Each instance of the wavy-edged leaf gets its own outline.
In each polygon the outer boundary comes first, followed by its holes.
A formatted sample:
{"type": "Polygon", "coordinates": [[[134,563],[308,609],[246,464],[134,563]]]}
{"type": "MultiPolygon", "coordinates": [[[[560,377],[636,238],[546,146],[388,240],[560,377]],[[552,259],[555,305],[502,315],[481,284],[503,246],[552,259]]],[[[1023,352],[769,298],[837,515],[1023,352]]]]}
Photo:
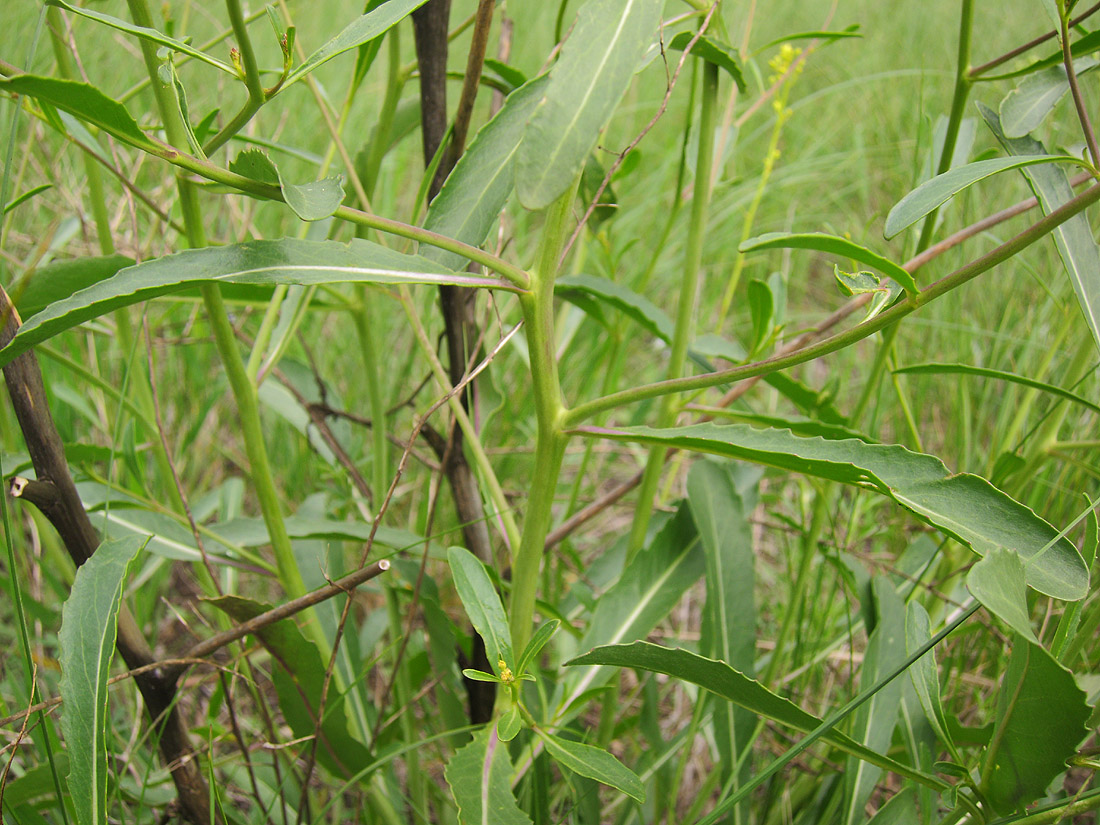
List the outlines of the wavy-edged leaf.
{"type": "Polygon", "coordinates": [[[160,146],[147,137],[123,105],[89,84],[55,78],[30,75],[19,75],[11,78],[0,79],[0,91],[6,90],[30,97],[70,113],[80,119],[97,127],[135,147],[151,152],[159,151],[160,146]]]}
{"type": "Polygon", "coordinates": [[[893,370],[893,374],[962,374],[1007,381],[1038,390],[1064,399],[1080,405],[1100,414],[1100,406],[1083,397],[1055,385],[1034,380],[1014,373],[964,364],[930,363],[904,366],[893,370]]]}
{"type": "Polygon", "coordinates": [[[447,552],[456,589],[474,628],[485,642],[487,657],[499,677],[500,673],[499,660],[503,660],[506,666],[511,667],[516,665],[507,617],[499,596],[482,562],[470,552],[460,547],[450,547],[447,552]]]}
{"type": "MultiPolygon", "coordinates": [[[[1078,214],[1063,223],[1051,231],[1057,248],[1069,276],[1086,321],[1100,348],[1100,254],[1086,214],[1078,214]]],[[[1073,198],[1073,191],[1063,170],[1051,165],[1024,170],[1024,174],[1044,213],[1048,214],[1073,198]]],[[[1047,151],[1042,144],[1030,137],[1012,139],[1005,137],[995,113],[978,103],[979,110],[991,130],[1004,147],[1014,155],[1041,153],[1047,151]]]]}
{"type": "Polygon", "coordinates": [[[797,435],[808,437],[818,436],[833,440],[856,439],[875,444],[875,440],[863,433],[841,425],[824,423],[820,419],[803,416],[778,416],[749,412],[732,408],[692,405],[690,410],[708,415],[712,418],[751,423],[765,427],[787,429],[797,435]]]}
{"type": "MultiPolygon", "coordinates": [[[[941,693],[934,651],[931,650],[914,663],[909,672],[914,688],[929,723],[942,743],[947,747],[953,758],[958,759],[958,752],[951,735],[941,698],[941,693]]],[[[928,643],[931,637],[929,615],[920,602],[912,601],[907,605],[906,620],[906,651],[909,656],[928,643]]]]}
{"type": "Polygon", "coordinates": [[[196,249],[169,255],[121,270],[116,275],[51,306],[25,322],[11,343],[0,352],[0,366],[38,343],[69,328],[119,308],[209,282],[260,285],[358,283],[391,284],[453,284],[458,286],[515,289],[504,280],[451,272],[419,256],[406,255],[357,238],[349,243],[285,239],[273,241],[254,241],[230,246],[196,249]]]}
{"type": "MultiPolygon", "coordinates": [[[[699,686],[759,715],[804,733],[810,733],[822,724],[821,719],[803,710],[791,701],[772,692],[759,682],[744,675],[723,662],[706,658],[682,649],[667,648],[647,642],[638,641],[628,645],[616,645],[599,647],[566,662],[565,666],[594,665],[635,668],[668,675],[699,686]]],[[[870,750],[834,728],[823,735],[825,741],[854,756],[885,767],[899,764],[888,757],[870,750]]]]}
{"type": "MultiPolygon", "coordinates": [[[[695,43],[692,47],[692,55],[696,56],[725,70],[733,79],[742,93],[747,89],[742,71],[739,50],[707,34],[703,34],[697,38],[695,43]]],[[[685,31],[675,35],[666,48],[683,51],[695,35],[695,32],[685,31]]]]}
{"type": "Polygon", "coordinates": [[[986,178],[1005,171],[1039,164],[1060,163],[1081,164],[1080,159],[1067,155],[1032,155],[982,160],[952,169],[929,180],[904,196],[888,213],[884,230],[884,237],[890,239],[943,204],[959,192],[986,178]]]}
{"type": "Polygon", "coordinates": [[[1032,628],[1027,603],[1025,568],[1018,555],[1000,548],[994,548],[972,567],[966,578],[967,589],[983,606],[1013,629],[1017,634],[1031,642],[1039,643],[1032,628]]]}
{"type": "Polygon", "coordinates": [[[106,821],[107,755],[105,736],[107,713],[107,681],[117,633],[117,621],[127,569],[144,544],[141,538],[127,537],[102,543],[90,559],[77,570],[72,590],[63,607],[61,628],[58,636],[61,670],[60,693],[64,703],[61,721],[70,765],[68,784],[78,824],[97,825],[106,821]]]}
{"type": "MultiPolygon", "coordinates": [[[[1005,135],[1010,138],[1024,137],[1040,126],[1044,119],[1069,89],[1065,65],[1055,65],[1030,75],[1004,97],[999,108],[1001,123],[1005,135]]],[[[1079,76],[1095,68],[1100,62],[1094,58],[1083,58],[1074,64],[1075,73],[1079,76]]]]}
{"type": "Polygon", "coordinates": [[[981,771],[981,789],[996,814],[1010,815],[1044,794],[1049,783],[1065,769],[1065,764],[1087,733],[1086,723],[1091,713],[1085,693],[1077,684],[1072,673],[1061,665],[1041,646],[1017,636],[1014,642],[999,694],[995,726],[981,771]]]}
{"type": "Polygon", "coordinates": [[[622,285],[603,277],[582,274],[558,278],[555,283],[555,295],[576,305],[587,312],[591,311],[588,301],[595,300],[609,304],[625,314],[644,328],[651,334],[667,343],[671,343],[674,327],[672,320],[666,313],[646,298],[622,285]]]}
{"type": "Polygon", "coordinates": [[[875,268],[895,281],[908,292],[915,293],[918,289],[912,275],[899,265],[868,249],[847,239],[822,233],[768,233],[744,241],[738,248],[741,253],[760,250],[794,248],[813,250],[846,257],[875,268]]]}
{"type": "Polygon", "coordinates": [[[862,441],[802,438],[782,429],[757,430],[744,425],[701,424],[664,430],[645,427],[619,428],[581,427],[572,432],[586,436],[644,443],[718,454],[876,490],[889,497],[924,520],[972,548],[980,556],[999,546],[1017,553],[1026,562],[1028,586],[1048,595],[1072,602],[1088,593],[1089,573],[1075,546],[1035,513],[979,477],[968,474],[950,474],[940,459],[895,445],[868,444],[862,441]]]}
{"type": "Polygon", "coordinates": [[[428,0],[389,0],[368,13],[360,16],[307,58],[305,62],[290,72],[280,89],[282,91],[334,57],[356,48],[379,37],[425,3],[428,0]]]}
{"type": "MultiPolygon", "coordinates": [[[[288,618],[266,625],[253,633],[280,666],[271,670],[280,708],[295,737],[313,737],[323,686],[326,663],[314,643],[306,639],[295,622],[288,618]]],[[[334,776],[354,777],[372,761],[369,749],[350,733],[344,698],[331,686],[325,704],[316,757],[334,776]]],[[[244,622],[271,609],[270,605],[237,596],[224,596],[208,602],[238,622],[244,622]]]]}
{"type": "MultiPolygon", "coordinates": [[[[480,129],[447,178],[437,196],[429,206],[423,227],[435,232],[477,247],[483,242],[495,224],[514,187],[514,162],[527,122],[545,90],[548,80],[545,76],[531,81],[509,95],[498,113],[480,129]]],[[[438,248],[422,246],[419,252],[423,257],[453,269],[460,269],[467,264],[462,256],[438,248]]]]}
{"type": "Polygon", "coordinates": [[[465,825],[531,825],[531,819],[519,808],[511,789],[512,765],[507,746],[498,737],[495,725],[489,725],[477,732],[470,743],[456,752],[447,763],[444,774],[459,809],[460,820],[465,825]]]}
{"type": "Polygon", "coordinates": [[[593,779],[618,790],[639,802],[644,802],[646,797],[644,786],[638,776],[604,749],[571,741],[552,735],[540,730],[535,730],[549,754],[555,761],[577,774],[593,779]]]}
{"type": "Polygon", "coordinates": [[[233,67],[180,40],[168,36],[152,28],[137,25],[122,19],[86,8],[72,5],[62,0],[46,0],[46,5],[58,7],[77,15],[90,19],[115,29],[192,57],[235,77],[238,75],[233,67]]]}
{"type": "Polygon", "coordinates": [[[526,209],[536,210],[546,208],[571,185],[596,143],[599,131],[605,126],[626,90],[659,25],[663,0],[589,0],[581,8],[572,32],[563,47],[558,61],[550,72],[550,81],[543,98],[529,121],[516,160],[516,180],[519,199],[526,209]]]}
{"type": "Polygon", "coordinates": [[[331,216],[340,206],[345,195],[339,177],[330,177],[302,184],[294,184],[286,181],[280,169],[271,158],[259,149],[245,149],[228,165],[230,171],[263,183],[280,187],[286,204],[304,221],[317,221],[331,216]]]}

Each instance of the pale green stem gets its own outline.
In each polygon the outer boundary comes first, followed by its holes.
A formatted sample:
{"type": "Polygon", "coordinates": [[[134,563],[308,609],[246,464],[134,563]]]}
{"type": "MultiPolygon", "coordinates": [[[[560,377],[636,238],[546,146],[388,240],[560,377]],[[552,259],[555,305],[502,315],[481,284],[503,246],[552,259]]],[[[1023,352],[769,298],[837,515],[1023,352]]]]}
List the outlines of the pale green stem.
{"type": "MultiPolygon", "coordinates": [[[[703,248],[709,209],[711,171],[713,160],[714,126],[718,84],[717,65],[704,63],[695,186],[685,261],[679,293],[678,311],[667,374],[670,379],[679,379],[684,373],[688,347],[693,336],[696,299],[701,275],[703,248]]],[[[630,537],[628,560],[642,548],[654,505],[654,499],[667,451],[662,445],[651,448],[641,484],[630,537]]],[[[657,426],[664,428],[674,426],[679,410],[679,394],[664,395],[657,418],[657,426]]]]}
{"type": "Polygon", "coordinates": [[[259,70],[255,55],[247,29],[247,23],[238,0],[227,0],[226,5],[232,28],[237,41],[237,45],[241,66],[244,71],[244,80],[248,94],[248,99],[243,107],[226,126],[210,139],[202,151],[209,156],[233,137],[247,124],[266,101],[266,95],[261,82],[259,70]]]}
{"type": "Polygon", "coordinates": [[[552,508],[567,440],[562,433],[561,422],[564,408],[562,403],[554,341],[554,286],[560,254],[568,234],[573,202],[579,182],[579,176],[547,210],[535,268],[531,275],[533,291],[520,296],[528,343],[537,425],[535,458],[521,540],[513,558],[512,593],[509,605],[509,622],[513,648],[517,653],[523,650],[531,636],[539,573],[552,517],[552,508]]]}

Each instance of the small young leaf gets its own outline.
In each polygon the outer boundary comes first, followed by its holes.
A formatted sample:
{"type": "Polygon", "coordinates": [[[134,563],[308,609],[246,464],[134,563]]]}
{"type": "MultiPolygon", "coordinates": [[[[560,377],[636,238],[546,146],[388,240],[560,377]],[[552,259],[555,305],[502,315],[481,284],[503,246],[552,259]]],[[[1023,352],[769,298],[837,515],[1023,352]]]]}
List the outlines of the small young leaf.
{"type": "Polygon", "coordinates": [[[519,659],[515,671],[518,678],[526,674],[528,666],[553,636],[560,625],[559,619],[552,619],[543,623],[532,636],[519,659]]]}
{"type": "Polygon", "coordinates": [[[78,569],[71,593],[62,610],[62,624],[58,636],[61,670],[60,693],[64,702],[62,720],[70,767],[68,783],[78,823],[82,825],[97,825],[106,821],[107,755],[105,734],[107,718],[107,680],[117,633],[117,620],[127,568],[146,542],[141,538],[128,537],[102,543],[93,556],[78,569]]]}
{"type": "Polygon", "coordinates": [[[994,548],[972,567],[966,578],[967,589],[982,605],[1021,636],[1031,642],[1039,643],[1032,628],[1027,606],[1025,571],[1024,565],[1017,554],[1000,548],[994,548]]]}
{"type": "Polygon", "coordinates": [[[475,669],[469,668],[462,670],[463,676],[474,681],[497,683],[499,684],[501,680],[499,676],[475,669]]]}
{"type": "Polygon", "coordinates": [[[547,753],[561,765],[578,774],[598,781],[621,791],[639,802],[645,802],[645,789],[639,777],[607,751],[603,749],[571,741],[537,730],[537,734],[544,744],[547,753]]]}
{"type": "Polygon", "coordinates": [[[500,741],[495,725],[488,725],[475,734],[473,740],[454,754],[445,767],[444,776],[458,807],[461,822],[466,825],[532,825],[531,819],[519,808],[511,789],[512,766],[507,747],[500,741]]]}
{"type": "MultiPolygon", "coordinates": [[[[692,54],[718,66],[730,74],[741,92],[747,91],[741,67],[740,56],[738,50],[721,41],[706,34],[702,34],[696,41],[692,49],[692,54]]],[[[668,48],[681,51],[687,47],[691,39],[695,36],[693,32],[685,31],[676,35],[668,44],[668,48]]]]}
{"type": "Polygon", "coordinates": [[[515,663],[509,626],[500,598],[482,562],[470,552],[460,547],[452,547],[446,552],[458,594],[475,629],[485,642],[487,658],[496,669],[501,659],[509,668],[515,663]]]}
{"type": "Polygon", "coordinates": [[[766,282],[756,279],[752,279],[747,286],[747,295],[752,323],[753,335],[750,350],[750,354],[757,354],[761,352],[771,337],[773,331],[774,303],[772,293],[766,282]]]}
{"type": "Polygon", "coordinates": [[[341,204],[345,195],[338,176],[303,184],[288,183],[275,163],[259,149],[249,149],[241,152],[229,166],[230,171],[266,184],[280,186],[285,201],[298,217],[306,221],[322,220],[332,215],[341,204]]]}
{"type": "Polygon", "coordinates": [[[508,742],[515,738],[515,737],[523,727],[523,720],[518,708],[514,707],[502,715],[497,721],[496,727],[498,736],[502,742],[508,742]]]}

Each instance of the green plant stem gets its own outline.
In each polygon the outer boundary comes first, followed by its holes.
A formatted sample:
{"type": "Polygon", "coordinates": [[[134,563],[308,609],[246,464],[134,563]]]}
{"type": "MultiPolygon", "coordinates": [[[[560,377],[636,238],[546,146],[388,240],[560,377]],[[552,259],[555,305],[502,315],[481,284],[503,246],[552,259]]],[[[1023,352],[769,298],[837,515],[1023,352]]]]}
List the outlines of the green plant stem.
{"type": "MultiPolygon", "coordinates": [[[[718,86],[718,66],[704,61],[699,128],[699,143],[696,167],[695,187],[687,241],[686,255],[679,293],[677,318],[670,354],[667,374],[670,379],[678,379],[684,374],[688,347],[694,332],[694,320],[699,283],[701,277],[703,248],[709,211],[711,171],[713,162],[714,128],[718,86]]],[[[653,509],[655,495],[667,452],[666,447],[652,447],[650,452],[641,484],[631,532],[627,559],[631,559],[642,547],[653,509]]],[[[656,425],[663,428],[674,425],[679,411],[680,399],[677,393],[663,395],[656,425]]]]}
{"type": "Polygon", "coordinates": [[[203,148],[203,152],[209,156],[227,142],[247,124],[266,101],[266,94],[263,88],[254,50],[247,29],[247,21],[242,11],[239,0],[225,0],[233,32],[237,40],[237,46],[244,75],[243,79],[248,93],[248,99],[240,111],[215,135],[211,138],[203,148]]]}
{"type": "MultiPolygon", "coordinates": [[[[954,90],[947,128],[936,174],[942,174],[950,169],[972,82],[969,75],[969,70],[973,13],[973,0],[962,0],[960,15],[960,26],[954,90]]],[[[930,244],[939,209],[930,212],[924,222],[918,244],[917,253],[923,251],[930,244]]]]}
{"type": "Polygon", "coordinates": [[[751,364],[692,377],[673,379],[637,387],[578,405],[565,413],[564,426],[569,429],[600,412],[668,394],[707,388],[745,378],[763,375],[813,360],[844,348],[894,323],[1011,258],[1075,215],[1100,200],[1100,184],[1092,186],[1011,239],[914,295],[869,320],[850,329],[793,352],[751,364]]]}
{"type": "Polygon", "coordinates": [[[579,175],[567,189],[547,210],[535,267],[531,276],[533,290],[520,296],[528,343],[537,425],[535,460],[520,543],[513,557],[512,593],[509,605],[509,621],[513,650],[522,651],[531,637],[537,587],[546,538],[552,520],[552,507],[567,440],[562,434],[561,421],[564,408],[562,403],[554,341],[554,283],[557,273],[558,259],[568,234],[568,225],[575,196],[580,180],[579,175]]]}

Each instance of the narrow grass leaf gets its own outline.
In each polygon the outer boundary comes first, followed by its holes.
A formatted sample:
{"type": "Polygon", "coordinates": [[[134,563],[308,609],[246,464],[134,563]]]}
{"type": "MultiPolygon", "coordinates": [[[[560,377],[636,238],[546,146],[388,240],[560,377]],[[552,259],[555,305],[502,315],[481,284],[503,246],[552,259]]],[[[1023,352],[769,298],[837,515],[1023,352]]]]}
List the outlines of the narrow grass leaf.
{"type": "Polygon", "coordinates": [[[446,765],[444,775],[459,810],[460,821],[465,825],[532,825],[532,821],[519,807],[511,789],[512,764],[507,747],[498,737],[495,725],[489,725],[477,732],[470,743],[456,752],[446,765]]]}
{"type": "Polygon", "coordinates": [[[384,284],[452,284],[460,286],[513,289],[500,279],[451,272],[421,257],[403,254],[357,238],[349,243],[285,239],[272,241],[255,241],[229,246],[194,249],[156,259],[122,270],[110,278],[55,303],[25,322],[10,345],[0,351],[0,367],[36,344],[85,321],[135,303],[211,282],[258,285],[361,283],[384,284]]]}
{"type": "MultiPolygon", "coordinates": [[[[638,669],[664,674],[699,686],[766,718],[805,733],[811,732],[822,724],[822,720],[802,709],[789,700],[772,692],[759,682],[744,675],[723,662],[706,658],[682,649],[667,648],[647,642],[638,641],[628,645],[615,645],[599,647],[566,662],[565,666],[596,665],[638,669]]],[[[823,736],[824,740],[848,753],[884,767],[899,766],[897,762],[858,743],[842,732],[832,729],[823,736]]],[[[903,772],[912,773],[912,769],[902,767],[903,772]]]]}
{"type": "Polygon", "coordinates": [[[457,592],[475,629],[485,642],[487,656],[496,673],[500,675],[499,659],[511,668],[516,665],[507,618],[499,596],[482,562],[470,552],[460,547],[450,547],[447,554],[457,592]]]}
{"type": "MultiPolygon", "coordinates": [[[[934,651],[929,651],[910,668],[909,672],[913,685],[926,717],[941,742],[945,745],[954,759],[958,759],[957,749],[951,735],[942,703],[940,686],[934,651]]],[[[912,601],[907,605],[906,622],[906,652],[909,656],[929,642],[931,637],[930,620],[927,611],[919,602],[912,601]]]]}
{"type": "Polygon", "coordinates": [[[44,183],[33,187],[14,198],[3,206],[2,213],[6,214],[12,211],[25,202],[26,202],[43,192],[53,188],[53,183],[44,183]]]}
{"type": "Polygon", "coordinates": [[[370,12],[359,17],[307,58],[303,64],[290,72],[280,89],[282,91],[328,61],[337,56],[371,41],[383,34],[425,3],[428,0],[389,0],[370,12]]]}
{"type": "Polygon", "coordinates": [[[868,249],[847,239],[822,233],[768,233],[748,240],[739,245],[739,251],[744,253],[759,250],[796,248],[813,250],[846,257],[875,268],[895,281],[908,292],[916,293],[918,289],[912,275],[899,265],[868,249]]]}
{"type": "Polygon", "coordinates": [[[966,586],[973,596],[987,609],[1029,642],[1039,643],[1032,628],[1027,605],[1025,567],[1018,554],[999,548],[994,548],[982,559],[973,566],[967,575],[966,586]]]}
{"type": "Polygon", "coordinates": [[[1054,385],[1034,380],[1014,373],[964,364],[926,363],[903,367],[893,370],[893,374],[962,374],[1007,381],[1038,390],[1065,399],[1100,414],[1100,406],[1085,398],[1054,385]]]}
{"type": "Polygon", "coordinates": [[[27,96],[67,112],[142,150],[154,152],[159,150],[159,146],[147,137],[123,105],[107,96],[96,87],[85,83],[31,75],[20,75],[0,80],[0,91],[8,91],[27,96]]]}
{"type": "Polygon", "coordinates": [[[555,283],[555,295],[576,305],[599,320],[601,315],[590,310],[592,300],[612,306],[643,327],[649,333],[667,343],[672,341],[674,325],[668,314],[644,297],[622,285],[603,277],[581,274],[558,278],[555,283]]]}
{"type": "MultiPolygon", "coordinates": [[[[1097,344],[1100,348],[1100,254],[1087,217],[1080,213],[1054,229],[1052,233],[1057,249],[1069,276],[1083,314],[1097,344]]],[[[1052,165],[1023,170],[1024,174],[1044,213],[1048,214],[1073,198],[1073,190],[1063,170],[1052,165]]],[[[1012,139],[1005,137],[995,113],[979,103],[979,110],[991,130],[1006,150],[1015,155],[1044,153],[1046,149],[1042,144],[1029,137],[1012,139]]]]}
{"type": "Polygon", "coordinates": [[[1072,673],[1061,665],[1041,646],[1021,638],[1016,638],[1000,688],[994,730],[982,767],[980,787],[995,813],[1004,816],[1017,812],[1025,805],[1042,796],[1050,782],[1065,769],[1066,763],[1088,732],[1086,727],[1091,711],[1084,691],[1078,686],[1072,673]]]}
{"type": "MultiPolygon", "coordinates": [[[[745,92],[747,87],[742,72],[740,55],[737,49],[707,34],[703,34],[697,38],[692,48],[691,54],[717,66],[725,71],[731,76],[741,92],[745,92]]],[[[685,31],[676,35],[668,44],[667,48],[680,51],[684,50],[695,36],[695,32],[685,31]]]]}
{"type": "Polygon", "coordinates": [[[889,240],[943,204],[959,192],[988,177],[1008,170],[1043,164],[1058,163],[1081,164],[1080,159],[1069,155],[1034,155],[998,158],[977,161],[951,170],[935,177],[910,192],[893,207],[887,216],[883,236],[889,240]]]}
{"type": "Polygon", "coordinates": [[[93,556],[78,569],[71,592],[63,607],[59,636],[61,676],[59,689],[64,704],[62,723],[70,766],[68,785],[78,824],[97,825],[106,821],[107,765],[106,731],[107,715],[107,681],[117,633],[117,621],[127,569],[144,544],[141,538],[127,537],[102,543],[93,556]]]}
{"type": "Polygon", "coordinates": [[[615,788],[639,802],[644,802],[646,796],[644,787],[638,776],[604,749],[567,740],[544,732],[540,730],[535,730],[549,755],[561,765],[576,773],[615,788]]]}
{"type": "Polygon", "coordinates": [[[702,424],[671,429],[582,427],[572,431],[580,435],[652,444],[727,456],[879,491],[942,531],[971,547],[981,557],[997,546],[1015,552],[1025,561],[1028,585],[1046,595],[1069,601],[1080,599],[1088,592],[1089,572],[1075,546],[1038,515],[976,475],[950,473],[937,457],[913,452],[898,445],[869,444],[858,440],[827,440],[819,438],[801,438],[784,429],[757,430],[745,425],[702,424]]]}
{"type": "Polygon", "coordinates": [[[664,3],[660,0],[588,0],[581,8],[572,32],[563,47],[558,61],[551,71],[549,85],[529,122],[517,157],[516,180],[519,199],[526,209],[537,210],[547,207],[570,186],[594,147],[600,130],[605,126],[626,90],[658,27],[664,3]]]}
{"type": "MultiPolygon", "coordinates": [[[[434,232],[476,246],[482,244],[494,226],[514,187],[514,162],[527,122],[546,89],[548,78],[540,77],[526,84],[509,95],[497,115],[480,129],[447,178],[440,192],[429,206],[423,227],[434,232]]],[[[466,261],[462,256],[435,247],[421,246],[420,255],[455,270],[465,267],[466,261]]]]}
{"type": "MultiPolygon", "coordinates": [[[[1000,118],[1004,133],[1009,138],[1024,137],[1039,127],[1050,112],[1069,89],[1065,65],[1055,65],[1026,77],[1018,86],[1004,97],[999,108],[1000,118]]],[[[1095,68],[1100,62],[1093,58],[1083,58],[1074,64],[1075,73],[1079,76],[1095,68]]]]}
{"type": "Polygon", "coordinates": [[[183,41],[178,40],[152,28],[137,25],[122,19],[83,7],[75,6],[63,0],[46,0],[46,5],[58,7],[77,15],[93,20],[109,27],[168,48],[173,51],[188,55],[236,78],[236,72],[232,66],[211,56],[183,41]]]}
{"type": "MultiPolygon", "coordinates": [[[[306,639],[294,621],[287,618],[262,627],[254,634],[278,664],[272,673],[280,710],[295,736],[300,738],[313,737],[320,705],[326,664],[314,643],[306,639]]],[[[372,762],[369,749],[350,733],[344,697],[331,686],[324,707],[317,752],[318,761],[333,775],[348,778],[356,775],[372,762]]],[[[271,609],[270,605],[237,596],[224,596],[208,602],[237,622],[243,622],[271,609]]]]}

